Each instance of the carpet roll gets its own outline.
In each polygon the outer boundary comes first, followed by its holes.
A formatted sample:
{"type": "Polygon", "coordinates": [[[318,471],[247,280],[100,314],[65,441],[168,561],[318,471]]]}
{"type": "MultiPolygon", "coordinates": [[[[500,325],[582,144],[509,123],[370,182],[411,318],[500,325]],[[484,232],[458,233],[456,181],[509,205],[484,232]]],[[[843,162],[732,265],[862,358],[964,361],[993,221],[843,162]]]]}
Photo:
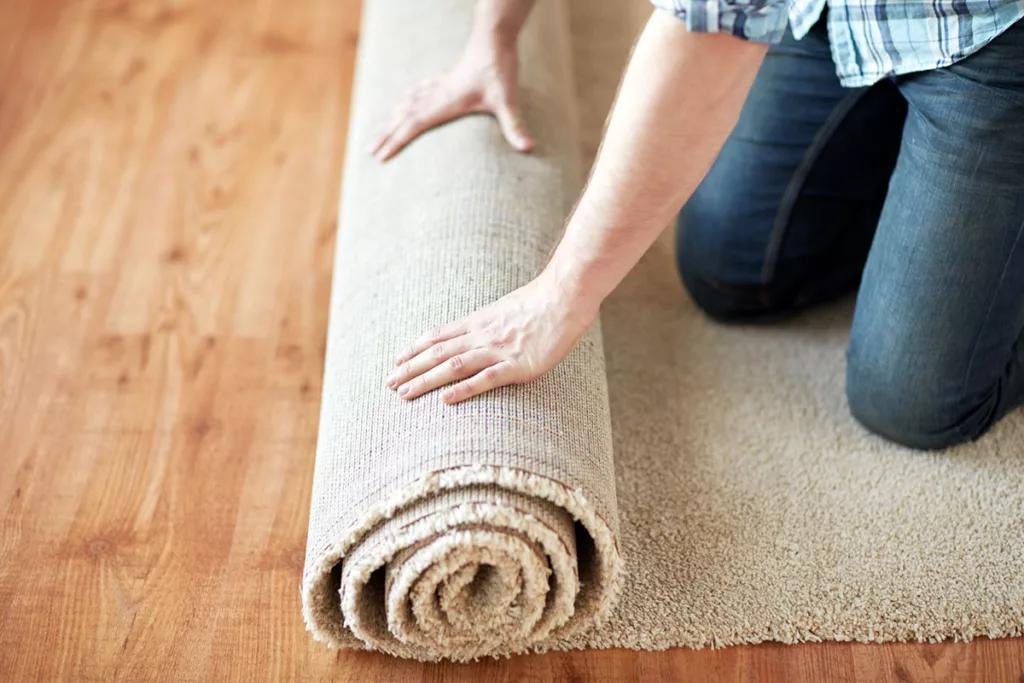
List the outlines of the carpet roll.
{"type": "Polygon", "coordinates": [[[484,655],[546,649],[602,621],[614,604],[622,580],[608,394],[601,337],[596,325],[563,363],[539,381],[501,389],[456,406],[445,406],[437,392],[407,403],[383,384],[398,351],[429,327],[461,317],[532,280],[550,255],[582,181],[566,8],[561,0],[538,3],[520,39],[521,104],[538,145],[528,156],[511,150],[490,117],[471,117],[425,135],[386,165],[366,153],[375,129],[389,118],[404,89],[451,66],[460,54],[472,21],[473,1],[368,0],[365,4],[337,240],[320,423],[302,594],[305,620],[314,637],[335,646],[364,647],[420,659],[469,659],[484,655]]]}

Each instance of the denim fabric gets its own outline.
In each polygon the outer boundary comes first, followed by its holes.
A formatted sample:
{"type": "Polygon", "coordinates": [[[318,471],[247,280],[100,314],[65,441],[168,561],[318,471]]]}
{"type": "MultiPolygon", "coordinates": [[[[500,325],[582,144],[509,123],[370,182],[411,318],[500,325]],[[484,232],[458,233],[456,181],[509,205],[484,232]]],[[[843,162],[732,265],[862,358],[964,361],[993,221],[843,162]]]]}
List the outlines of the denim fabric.
{"type": "Polygon", "coordinates": [[[790,35],[769,51],[735,129],[709,173],[680,215],[678,262],[682,278],[695,301],[712,317],[729,321],[759,322],[777,319],[850,291],[860,283],[848,354],[847,395],[852,414],[868,428],[892,440],[914,448],[941,448],[979,437],[1002,415],[1024,402],[1024,42],[1024,22],[1018,22],[981,51],[951,66],[892,79],[856,91],[841,88],[833,70],[823,21],[799,42],[790,35]]]}

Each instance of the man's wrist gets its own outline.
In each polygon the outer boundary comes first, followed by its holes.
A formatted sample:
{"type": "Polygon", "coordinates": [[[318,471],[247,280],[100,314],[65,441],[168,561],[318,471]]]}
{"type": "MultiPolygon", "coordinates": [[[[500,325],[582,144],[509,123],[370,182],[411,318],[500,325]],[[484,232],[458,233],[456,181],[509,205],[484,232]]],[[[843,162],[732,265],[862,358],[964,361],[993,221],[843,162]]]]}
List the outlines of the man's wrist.
{"type": "Polygon", "coordinates": [[[559,248],[542,271],[540,278],[551,291],[571,302],[573,308],[597,311],[607,294],[595,279],[595,269],[584,261],[559,248]]]}

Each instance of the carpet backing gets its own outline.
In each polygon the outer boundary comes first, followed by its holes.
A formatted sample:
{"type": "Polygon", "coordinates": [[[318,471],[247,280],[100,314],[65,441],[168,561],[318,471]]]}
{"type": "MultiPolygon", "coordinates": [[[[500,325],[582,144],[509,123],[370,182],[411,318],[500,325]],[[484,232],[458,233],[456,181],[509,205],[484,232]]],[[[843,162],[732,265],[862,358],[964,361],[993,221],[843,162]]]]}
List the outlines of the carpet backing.
{"type": "Polygon", "coordinates": [[[386,165],[372,160],[365,149],[406,88],[447,68],[458,58],[472,19],[472,0],[366,0],[339,219],[320,424],[302,593],[305,622],[315,638],[340,647],[370,648],[424,660],[585,647],[705,647],[774,640],[922,640],[1020,635],[1024,623],[1024,422],[1014,414],[980,442],[941,453],[908,452],[868,434],[849,417],[843,394],[844,353],[852,305],[845,302],[780,326],[749,328],[719,326],[703,319],[686,297],[674,271],[669,240],[661,239],[606,303],[601,319],[565,361],[544,378],[449,407],[435,394],[405,403],[383,385],[398,349],[431,326],[461,317],[529,281],[544,265],[580,189],[627,53],[649,10],[644,2],[599,3],[553,0],[538,2],[520,40],[522,106],[538,145],[532,155],[514,153],[488,117],[468,117],[425,135],[386,165]]]}

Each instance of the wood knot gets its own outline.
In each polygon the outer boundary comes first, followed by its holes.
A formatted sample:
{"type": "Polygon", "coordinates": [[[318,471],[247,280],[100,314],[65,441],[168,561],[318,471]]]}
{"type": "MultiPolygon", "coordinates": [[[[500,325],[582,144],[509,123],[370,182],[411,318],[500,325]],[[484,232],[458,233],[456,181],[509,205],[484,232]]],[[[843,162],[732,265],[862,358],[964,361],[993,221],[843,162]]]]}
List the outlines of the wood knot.
{"type": "Polygon", "coordinates": [[[204,417],[200,417],[192,424],[192,432],[200,441],[208,434],[215,428],[215,424],[204,417]]]}
{"type": "Polygon", "coordinates": [[[178,263],[184,261],[186,256],[185,250],[179,245],[175,245],[165,252],[164,257],[165,262],[170,263],[178,263]]]}
{"type": "Polygon", "coordinates": [[[302,347],[297,344],[289,344],[278,349],[278,357],[293,363],[298,363],[302,361],[304,355],[302,347]]]}
{"type": "Polygon", "coordinates": [[[268,33],[261,38],[260,45],[264,52],[277,55],[282,54],[297,53],[306,52],[305,47],[302,43],[282,34],[276,33],[268,33]]]}
{"type": "Polygon", "coordinates": [[[105,538],[96,538],[87,542],[87,551],[89,555],[95,558],[100,558],[112,554],[114,547],[113,543],[105,538]]]}
{"type": "Polygon", "coordinates": [[[110,335],[102,338],[101,345],[103,349],[112,353],[113,354],[122,354],[125,350],[126,343],[124,338],[118,335],[110,335]]]}

